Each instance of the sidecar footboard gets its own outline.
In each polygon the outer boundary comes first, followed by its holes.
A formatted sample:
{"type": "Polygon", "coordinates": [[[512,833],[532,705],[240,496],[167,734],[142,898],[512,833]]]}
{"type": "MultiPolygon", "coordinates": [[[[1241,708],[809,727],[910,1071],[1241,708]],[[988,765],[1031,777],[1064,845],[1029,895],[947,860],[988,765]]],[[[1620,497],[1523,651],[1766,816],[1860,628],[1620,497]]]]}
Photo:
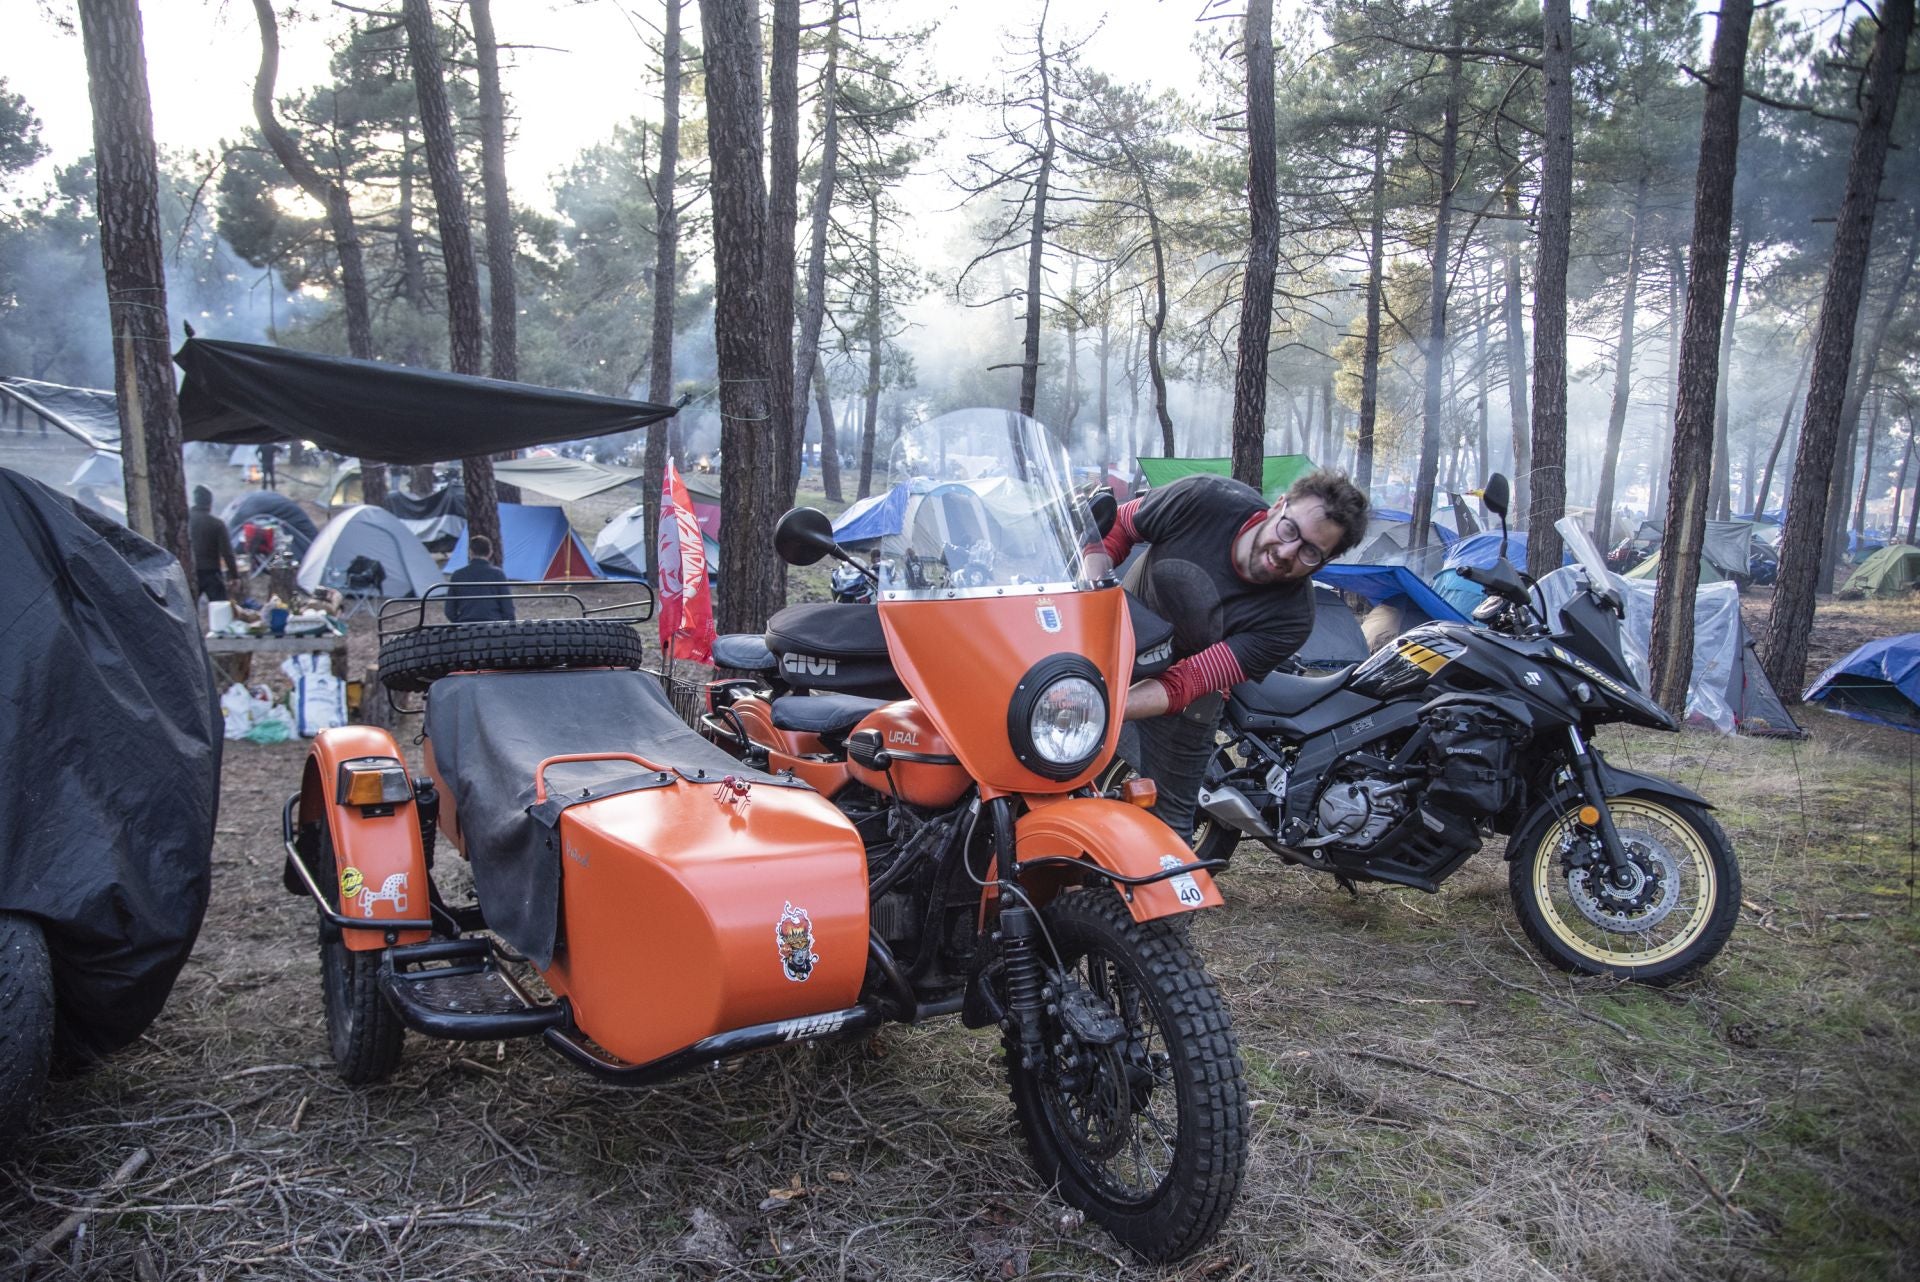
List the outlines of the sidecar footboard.
{"type": "Polygon", "coordinates": [[[571,1062],[606,1080],[637,1087],[656,1084],[715,1062],[778,1045],[852,1035],[883,1024],[887,1017],[878,1005],[864,1004],[816,1015],[770,1022],[707,1037],[684,1049],[644,1064],[630,1065],[601,1054],[568,1029],[558,1026],[545,1031],[546,1042],[571,1062]]]}
{"type": "Polygon", "coordinates": [[[497,950],[489,939],[470,937],[392,948],[382,957],[379,988],[402,1021],[417,1032],[442,1039],[480,1041],[530,1036],[569,1024],[572,1015],[565,999],[543,1004],[532,999],[497,963],[497,950]]]}

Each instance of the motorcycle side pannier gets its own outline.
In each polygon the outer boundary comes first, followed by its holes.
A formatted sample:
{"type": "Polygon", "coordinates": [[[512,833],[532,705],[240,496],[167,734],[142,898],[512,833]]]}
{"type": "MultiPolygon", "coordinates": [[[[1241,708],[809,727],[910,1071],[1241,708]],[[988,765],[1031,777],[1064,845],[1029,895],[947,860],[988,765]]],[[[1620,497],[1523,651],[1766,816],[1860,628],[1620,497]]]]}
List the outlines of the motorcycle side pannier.
{"type": "Polygon", "coordinates": [[[1429,797],[1442,804],[1468,814],[1497,814],[1508,806],[1520,781],[1517,774],[1516,751],[1523,730],[1493,709],[1471,705],[1456,705],[1430,713],[1431,754],[1439,769],[1429,788],[1429,797]]]}

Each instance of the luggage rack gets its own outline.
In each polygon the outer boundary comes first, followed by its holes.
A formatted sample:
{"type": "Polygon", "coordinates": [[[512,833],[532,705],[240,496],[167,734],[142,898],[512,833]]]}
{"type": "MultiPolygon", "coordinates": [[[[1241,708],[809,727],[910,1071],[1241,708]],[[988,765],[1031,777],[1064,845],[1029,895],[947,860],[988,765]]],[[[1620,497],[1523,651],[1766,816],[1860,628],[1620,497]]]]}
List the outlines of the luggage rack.
{"type": "MultiPolygon", "coordinates": [[[[589,606],[576,589],[589,586],[605,587],[614,580],[586,578],[531,581],[507,581],[492,585],[499,590],[461,593],[462,601],[501,600],[553,603],[571,602],[578,612],[573,617],[603,619],[607,621],[635,624],[652,620],[658,599],[649,584],[635,582],[630,585],[646,595],[601,606],[589,606]]],[[[418,597],[392,598],[383,603],[377,618],[377,631],[380,639],[429,627],[460,627],[468,625],[440,620],[428,620],[428,607],[442,604],[449,598],[451,583],[434,584],[418,597]]]]}

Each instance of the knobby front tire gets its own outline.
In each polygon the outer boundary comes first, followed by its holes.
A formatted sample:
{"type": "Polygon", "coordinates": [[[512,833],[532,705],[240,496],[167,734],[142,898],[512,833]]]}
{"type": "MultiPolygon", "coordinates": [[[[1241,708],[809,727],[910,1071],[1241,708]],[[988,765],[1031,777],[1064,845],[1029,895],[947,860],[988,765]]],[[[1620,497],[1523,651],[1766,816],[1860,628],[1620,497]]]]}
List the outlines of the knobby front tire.
{"type": "MultiPolygon", "coordinates": [[[[1044,908],[1047,932],[1069,974],[1124,1020],[1129,1034],[1119,1046],[1078,1048],[1079,1066],[1067,1066],[1060,1052],[1067,1036],[1050,1020],[1047,1058],[1037,1070],[1022,1069],[1017,1038],[1006,1042],[1012,1101],[1039,1175],[1119,1241],[1150,1262],[1180,1259],[1213,1239],[1231,1210],[1245,1166],[1250,1120],[1244,1072],[1229,1018],[1216,986],[1192,950],[1185,930],[1165,920],[1137,923],[1112,888],[1069,891],[1044,908]]],[[[1042,950],[1050,971],[1054,955],[1042,950]]]]}
{"type": "Polygon", "coordinates": [[[40,924],[30,917],[0,913],[0,1138],[10,1147],[27,1134],[45,1091],[53,1054],[55,1030],[55,1007],[50,958],[40,924]]]}

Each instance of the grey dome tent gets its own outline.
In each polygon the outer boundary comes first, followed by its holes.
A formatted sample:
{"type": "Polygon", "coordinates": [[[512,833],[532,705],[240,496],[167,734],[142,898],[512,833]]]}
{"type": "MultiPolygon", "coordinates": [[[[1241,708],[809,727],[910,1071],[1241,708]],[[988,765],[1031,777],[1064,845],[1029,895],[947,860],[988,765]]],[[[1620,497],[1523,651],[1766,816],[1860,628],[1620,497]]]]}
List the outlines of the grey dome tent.
{"type": "Polygon", "coordinates": [[[326,588],[353,595],[389,597],[422,595],[430,587],[443,581],[443,574],[419,540],[396,517],[382,508],[362,505],[340,512],[322,529],[301,564],[297,578],[300,588],[310,592],[326,588]]]}

